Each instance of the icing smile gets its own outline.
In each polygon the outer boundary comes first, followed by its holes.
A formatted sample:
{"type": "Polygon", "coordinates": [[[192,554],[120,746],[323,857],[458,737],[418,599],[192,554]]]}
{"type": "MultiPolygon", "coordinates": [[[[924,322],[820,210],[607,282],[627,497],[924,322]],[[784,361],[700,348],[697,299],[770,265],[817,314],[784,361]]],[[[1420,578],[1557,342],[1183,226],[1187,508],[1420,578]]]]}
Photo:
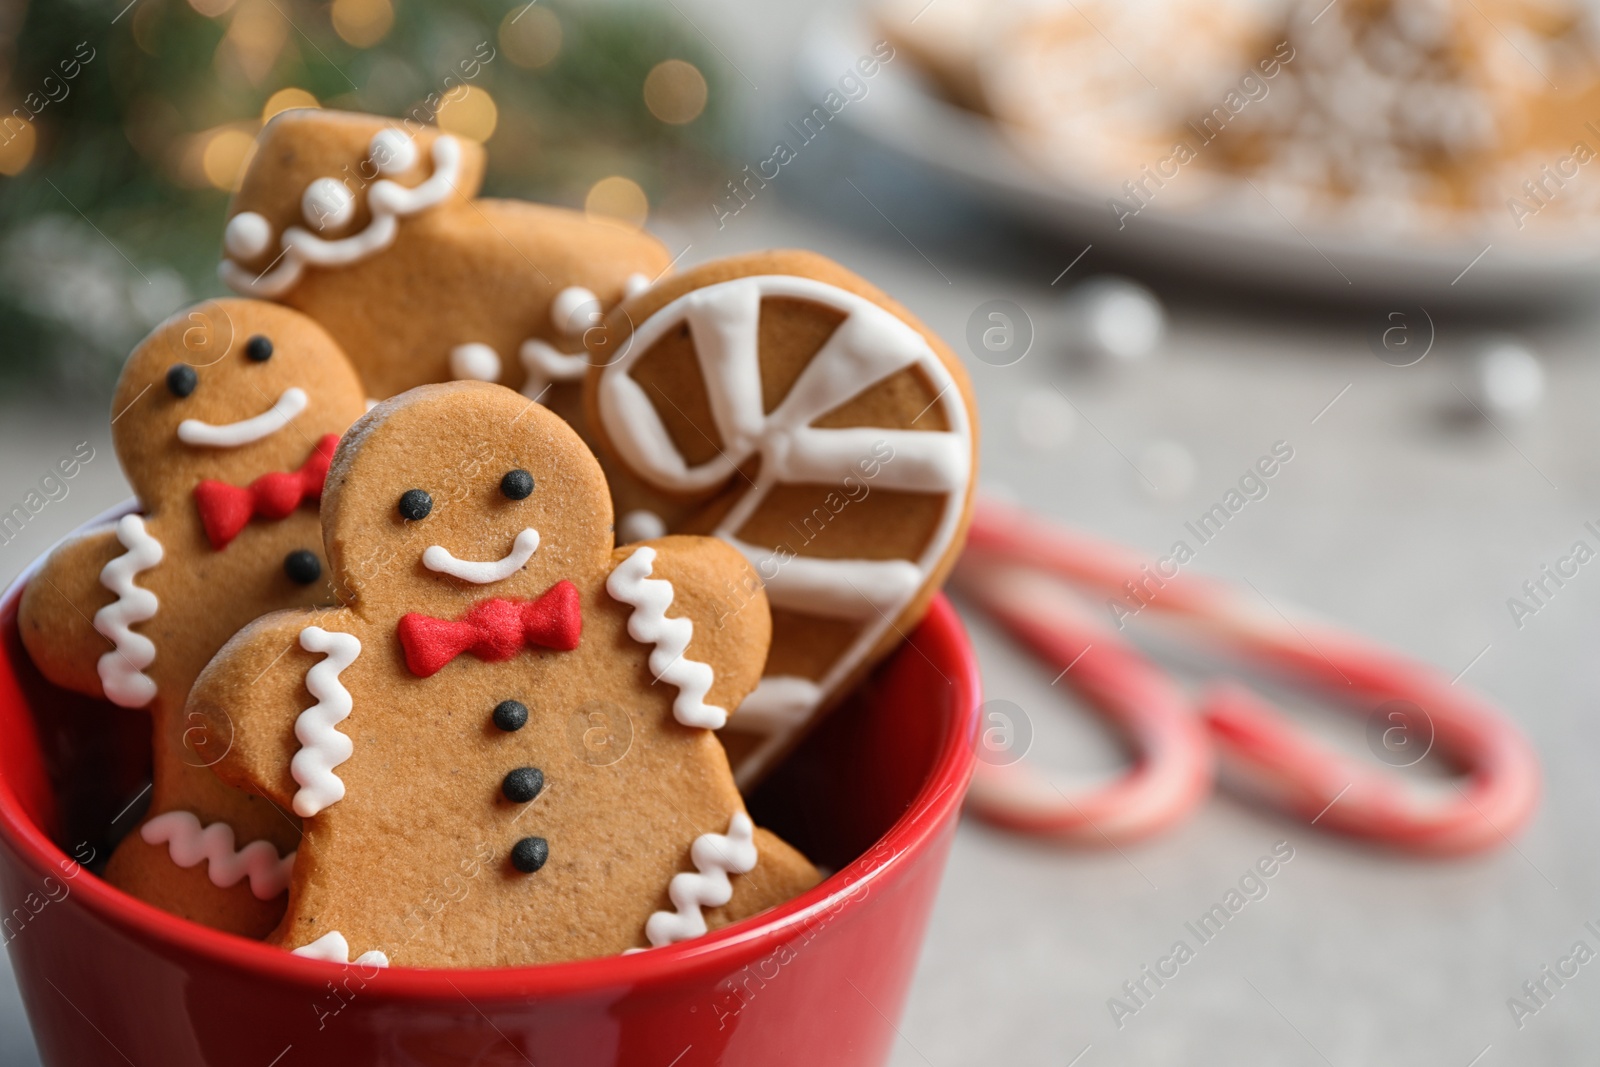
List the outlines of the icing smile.
{"type": "MultiPolygon", "coordinates": [[[[228,256],[219,265],[219,274],[228,285],[246,296],[278,298],[296,286],[307,267],[349,267],[389,247],[396,237],[399,220],[442,203],[460,182],[463,166],[462,144],[454,137],[443,135],[436,137],[432,148],[433,174],[416,187],[406,187],[389,178],[376,181],[368,191],[369,223],[362,231],[341,239],[325,239],[302,227],[290,226],[280,237],[281,252],[265,272],[258,274],[238,264],[263,255],[271,244],[271,223],[259,213],[245,211],[230,219],[223,239],[228,256]]],[[[302,208],[306,221],[318,227],[343,225],[353,213],[352,193],[336,179],[319,179],[306,189],[302,208]]],[[[416,147],[402,132],[389,127],[373,137],[368,157],[379,173],[398,174],[410,168],[416,160],[416,147]]]]}
{"type": "Polygon", "coordinates": [[[501,581],[513,575],[527,564],[539,546],[540,537],[535,529],[527,528],[517,535],[510,552],[499,560],[481,562],[458,559],[442,546],[434,545],[426,549],[421,558],[424,566],[433,571],[476,584],[488,584],[501,581]]]}
{"type": "Polygon", "coordinates": [[[235,448],[261,440],[283,428],[304,411],[308,403],[307,393],[297,387],[290,387],[284,391],[270,409],[250,418],[226,424],[211,424],[195,419],[185,419],[178,425],[177,434],[180,441],[193,446],[215,448],[235,448]]]}

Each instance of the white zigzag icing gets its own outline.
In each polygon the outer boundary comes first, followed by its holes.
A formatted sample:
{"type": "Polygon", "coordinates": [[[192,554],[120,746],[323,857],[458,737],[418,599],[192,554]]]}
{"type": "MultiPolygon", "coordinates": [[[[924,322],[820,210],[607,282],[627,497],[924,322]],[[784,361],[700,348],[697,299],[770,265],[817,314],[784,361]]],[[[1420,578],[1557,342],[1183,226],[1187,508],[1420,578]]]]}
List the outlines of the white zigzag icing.
{"type": "Polygon", "coordinates": [[[219,888],[229,888],[248,878],[252,894],[259,900],[269,900],[286,891],[296,855],[293,851],[280,858],[276,847],[267,840],[256,840],[241,849],[235,849],[235,832],[229,824],[219,821],[202,828],[199,818],[192,812],[179,810],[165,813],[148,821],[140,831],[142,839],[150,845],[167,844],[171,860],[185,869],[206,861],[208,878],[219,888]]]}
{"type": "Polygon", "coordinates": [[[303,957],[337,963],[387,967],[389,962],[385,953],[378,950],[371,950],[351,961],[349,957],[349,946],[345,937],[337,931],[332,931],[304,946],[292,950],[292,954],[303,957]]]}
{"type": "Polygon", "coordinates": [[[354,662],[361,652],[361,643],[353,634],[327,631],[316,625],[301,630],[299,642],[305,650],[327,656],[307,671],[305,686],[318,703],[300,713],[295,722],[295,734],[302,746],[291,760],[291,774],[300,787],[293,800],[294,812],[308,819],[344,797],[345,785],[332,769],[349,759],[353,752],[353,742],[334,727],[351,713],[354,699],[340,680],[340,673],[354,662]]]}
{"type": "Polygon", "coordinates": [[[729,902],[734,891],[728,875],[748,873],[757,865],[758,856],[753,840],[753,823],[745,812],[733,814],[727,835],[711,833],[700,835],[692,844],[690,854],[697,871],[676,873],[669,885],[669,897],[675,907],[675,912],[659,911],[651,915],[646,924],[646,935],[652,946],[658,947],[701,936],[708,931],[702,908],[723,906],[729,902]]]}
{"type": "Polygon", "coordinates": [[[116,535],[126,551],[106,564],[99,575],[100,583],[117,597],[116,601],[98,610],[93,619],[93,628],[113,643],[114,648],[99,658],[97,668],[107,698],[122,707],[145,707],[157,695],[156,683],[143,672],[154,661],[156,650],[152,639],[131,630],[131,626],[154,618],[159,608],[159,600],[154,593],[135,584],[134,577],[163,561],[164,550],[160,542],[148,533],[140,515],[126,515],[116,523],[116,535]]]}
{"type": "Polygon", "coordinates": [[[673,602],[675,591],[670,581],[650,578],[656,553],[653,548],[646,546],[638,549],[614,569],[607,580],[606,589],[613,598],[634,608],[628,623],[628,633],[637,641],[654,646],[649,657],[649,666],[655,677],[679,688],[673,707],[675,719],[686,726],[719,729],[727,722],[727,712],[723,708],[706,704],[704,700],[714,680],[714,672],[708,664],[688,659],[685,654],[693,635],[693,622],[686,618],[667,618],[666,612],[673,602]]]}

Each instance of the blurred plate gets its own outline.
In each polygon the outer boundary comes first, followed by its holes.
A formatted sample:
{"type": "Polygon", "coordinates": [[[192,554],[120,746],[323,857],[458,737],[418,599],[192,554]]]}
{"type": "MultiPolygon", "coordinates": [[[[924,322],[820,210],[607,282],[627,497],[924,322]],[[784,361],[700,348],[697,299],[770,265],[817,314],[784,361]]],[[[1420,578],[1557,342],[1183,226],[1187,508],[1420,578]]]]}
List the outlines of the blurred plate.
{"type": "MultiPolygon", "coordinates": [[[[1333,299],[1512,304],[1565,302],[1593,294],[1600,282],[1600,242],[1530,238],[1511,231],[1452,239],[1430,237],[1386,242],[1346,230],[1319,229],[1291,223],[1258,197],[1254,209],[1237,200],[1202,210],[1178,211],[1151,204],[1119,230],[1107,205],[1108,191],[1064,182],[1032,166],[990,120],[950,104],[934,94],[903,53],[871,79],[868,98],[845,107],[837,116],[865,138],[913,161],[941,172],[976,196],[1033,224],[1042,224],[1070,241],[1104,243],[1105,247],[1252,286],[1293,290],[1333,299]]],[[[870,54],[875,38],[861,17],[831,10],[814,18],[804,37],[798,60],[798,80],[807,100],[820,101],[859,57],[870,54]]]]}

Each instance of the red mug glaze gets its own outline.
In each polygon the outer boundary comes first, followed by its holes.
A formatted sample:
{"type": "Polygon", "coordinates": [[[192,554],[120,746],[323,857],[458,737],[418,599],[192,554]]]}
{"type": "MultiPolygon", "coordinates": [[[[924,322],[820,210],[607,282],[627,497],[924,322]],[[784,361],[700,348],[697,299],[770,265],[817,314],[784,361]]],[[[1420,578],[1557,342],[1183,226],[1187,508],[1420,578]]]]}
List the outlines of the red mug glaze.
{"type": "Polygon", "coordinates": [[[975,655],[954,611],[941,596],[909,640],[748,799],[755,817],[837,874],[783,906],[692,941],[631,955],[521,968],[462,970],[382,969],[324,963],[189,923],[127,896],[76,864],[107,855],[110,827],[148,776],[148,724],[143,714],[61,691],[42,679],[22,649],[15,614],[26,574],[0,600],[0,940],[7,944],[43,1060],[52,1067],[122,1063],[184,1067],[203,1065],[540,1065],[877,1065],[888,1057],[972,768],[980,691],[975,655]]]}

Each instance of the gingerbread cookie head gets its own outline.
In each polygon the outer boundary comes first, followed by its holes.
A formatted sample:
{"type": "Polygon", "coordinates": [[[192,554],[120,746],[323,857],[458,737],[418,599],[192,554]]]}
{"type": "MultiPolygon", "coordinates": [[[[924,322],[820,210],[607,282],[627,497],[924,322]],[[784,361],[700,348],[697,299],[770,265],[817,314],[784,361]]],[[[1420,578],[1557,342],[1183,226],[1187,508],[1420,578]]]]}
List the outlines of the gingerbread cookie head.
{"type": "Polygon", "coordinates": [[[498,597],[535,597],[564,579],[604,570],[612,548],[610,499],[597,461],[571,430],[514,393],[485,383],[462,382],[420,387],[374,408],[351,430],[351,444],[337,455],[324,496],[324,538],[334,578],[364,615],[393,618],[406,611],[450,612],[491,592],[498,597]]]}
{"type": "Polygon", "coordinates": [[[674,531],[714,534],[740,550],[754,566],[773,608],[774,638],[765,676],[723,737],[743,784],[752,781],[916,622],[959,552],[970,509],[976,451],[974,405],[966,375],[946,344],[887,296],[837,265],[811,253],[790,251],[744,256],[707,264],[665,280],[617,309],[590,338],[592,370],[586,384],[588,416],[600,447],[621,473],[690,508],[669,520],[674,531]]]}
{"type": "Polygon", "coordinates": [[[295,311],[269,302],[221,298],[175,314],[144,340],[126,361],[113,401],[112,440],[125,473],[147,512],[161,513],[194,507],[189,498],[201,481],[217,481],[242,487],[264,473],[299,469],[329,433],[336,437],[365,406],[360,382],[339,347],[317,323],[295,311]]]}
{"type": "Polygon", "coordinates": [[[330,473],[323,517],[331,570],[355,596],[340,608],[270,615],[239,632],[206,668],[188,706],[207,723],[224,718],[235,726],[234,745],[216,769],[223,779],[273,798],[306,820],[285,917],[274,939],[302,954],[423,966],[502,966],[606,954],[682,940],[785,899],[817,878],[805,859],[752,825],[712,730],[756,683],[771,631],[763,599],[737,602],[722,592],[747,577],[748,563],[715,539],[679,537],[612,551],[607,486],[593,454],[558,416],[503,387],[479,382],[418,387],[377,407],[345,437],[330,473]],[[451,885],[447,911],[426,903],[451,885]]]}
{"type": "Polygon", "coordinates": [[[300,282],[308,268],[349,266],[390,248],[403,221],[452,202],[461,203],[475,195],[483,176],[484,154],[481,144],[412,122],[320,109],[294,109],[274,115],[258,138],[256,152],[229,209],[224,238],[223,280],[243,295],[280,299],[300,282]]]}
{"type": "Polygon", "coordinates": [[[350,355],[372,396],[387,398],[419,385],[457,379],[495,381],[517,389],[571,418],[581,407],[579,383],[587,370],[582,337],[615,303],[669,269],[671,257],[657,241],[640,231],[588,218],[582,213],[515,200],[475,199],[485,163],[481,146],[430,127],[369,116],[316,110],[294,110],[278,115],[262,130],[255,155],[230,210],[221,275],[238,292],[285,301],[323,324],[350,355]]]}

